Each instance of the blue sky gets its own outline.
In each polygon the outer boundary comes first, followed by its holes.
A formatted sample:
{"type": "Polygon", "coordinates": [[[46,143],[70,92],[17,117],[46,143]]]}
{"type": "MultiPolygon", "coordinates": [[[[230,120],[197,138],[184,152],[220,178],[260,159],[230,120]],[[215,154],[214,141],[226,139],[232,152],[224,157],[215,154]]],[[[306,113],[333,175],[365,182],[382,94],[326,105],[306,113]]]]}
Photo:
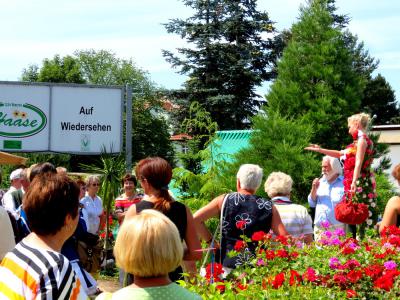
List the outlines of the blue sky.
{"type": "MultiPolygon", "coordinates": [[[[50,58],[57,54],[64,55],[71,54],[78,49],[104,49],[112,51],[122,58],[133,58],[138,66],[149,72],[151,79],[160,86],[167,88],[179,88],[186,78],[177,74],[164,59],[161,54],[161,49],[173,50],[185,44],[178,36],[167,33],[162,24],[173,18],[184,18],[191,15],[191,10],[178,0],[60,0],[37,0],[33,1],[13,0],[0,0],[0,35],[1,39],[0,56],[0,80],[19,80],[23,68],[31,64],[40,64],[44,58],[50,58]]],[[[400,27],[400,1],[394,0],[375,1],[369,0],[336,0],[339,13],[347,14],[352,18],[348,29],[362,40],[372,56],[381,61],[378,70],[389,82],[396,93],[397,99],[400,100],[400,35],[398,31],[400,27]]],[[[296,21],[299,14],[299,6],[306,0],[259,0],[259,9],[267,11],[279,30],[290,27],[296,21]]],[[[258,92],[265,94],[268,90],[268,86],[264,85],[258,92]]]]}

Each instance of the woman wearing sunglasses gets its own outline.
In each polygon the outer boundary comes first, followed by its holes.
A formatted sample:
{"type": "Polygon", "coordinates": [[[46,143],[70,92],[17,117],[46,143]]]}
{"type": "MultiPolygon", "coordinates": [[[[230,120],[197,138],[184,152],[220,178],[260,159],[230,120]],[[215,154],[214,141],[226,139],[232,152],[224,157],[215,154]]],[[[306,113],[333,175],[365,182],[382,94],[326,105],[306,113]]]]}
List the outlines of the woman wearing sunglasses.
{"type": "Polygon", "coordinates": [[[86,186],[87,190],[85,197],[80,200],[83,210],[82,212],[87,226],[87,231],[92,234],[98,235],[99,230],[100,226],[100,222],[103,211],[102,200],[97,194],[99,190],[100,184],[100,180],[98,176],[92,175],[87,178],[86,182],[86,186]]]}

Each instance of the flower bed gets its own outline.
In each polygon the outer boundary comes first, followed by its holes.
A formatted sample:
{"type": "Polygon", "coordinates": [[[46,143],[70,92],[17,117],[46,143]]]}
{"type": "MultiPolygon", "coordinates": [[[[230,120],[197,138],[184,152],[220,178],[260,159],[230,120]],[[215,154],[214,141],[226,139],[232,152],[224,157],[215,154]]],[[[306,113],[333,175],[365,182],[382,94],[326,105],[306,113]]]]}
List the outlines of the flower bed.
{"type": "Polygon", "coordinates": [[[292,240],[280,237],[276,239],[263,232],[255,233],[251,239],[245,237],[235,245],[235,251],[229,255],[241,255],[249,259],[233,271],[224,279],[222,278],[223,268],[217,263],[207,265],[205,277],[199,277],[195,280],[180,283],[185,287],[202,295],[204,299],[343,299],[347,298],[360,299],[400,299],[400,258],[399,254],[400,246],[400,229],[393,227],[388,227],[380,239],[368,239],[362,242],[350,238],[346,238],[342,230],[330,231],[325,232],[322,240],[312,245],[303,247],[292,240]],[[256,256],[249,253],[247,248],[250,243],[257,243],[256,256]]]}

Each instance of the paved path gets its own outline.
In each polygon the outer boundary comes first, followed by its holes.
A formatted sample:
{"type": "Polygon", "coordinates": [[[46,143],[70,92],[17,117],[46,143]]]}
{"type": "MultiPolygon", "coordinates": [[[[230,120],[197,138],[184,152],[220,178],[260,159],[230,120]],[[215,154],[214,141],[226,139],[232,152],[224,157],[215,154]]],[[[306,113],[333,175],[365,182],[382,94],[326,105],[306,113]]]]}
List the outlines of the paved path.
{"type": "Polygon", "coordinates": [[[119,289],[119,285],[117,280],[109,280],[103,279],[99,279],[97,280],[98,286],[102,291],[107,292],[114,292],[119,289]]]}

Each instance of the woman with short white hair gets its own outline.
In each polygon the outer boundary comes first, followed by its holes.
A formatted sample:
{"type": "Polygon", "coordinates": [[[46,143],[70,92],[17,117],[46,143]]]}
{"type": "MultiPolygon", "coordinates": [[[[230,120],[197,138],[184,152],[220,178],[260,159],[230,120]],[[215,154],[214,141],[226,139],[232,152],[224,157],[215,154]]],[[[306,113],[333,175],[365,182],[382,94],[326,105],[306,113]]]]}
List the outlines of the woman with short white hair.
{"type": "MultiPolygon", "coordinates": [[[[287,235],[287,232],[275,207],[270,200],[256,195],[255,194],[262,181],[263,171],[258,165],[250,164],[244,164],[238,170],[236,184],[237,192],[230,193],[221,195],[212,200],[209,204],[202,208],[194,214],[194,219],[197,230],[201,238],[209,243],[212,241],[212,235],[203,223],[211,217],[221,217],[222,234],[221,243],[220,259],[226,272],[242,264],[246,263],[244,256],[238,255],[233,257],[229,257],[225,254],[234,249],[236,241],[242,240],[242,235],[252,238],[253,233],[260,231],[267,233],[272,229],[276,235],[287,235]]],[[[255,251],[255,245],[249,245],[249,251],[255,251]]]]}
{"type": "Polygon", "coordinates": [[[304,206],[293,203],[290,198],[293,182],[292,177],[282,172],[272,172],[268,177],[265,183],[265,191],[271,199],[278,211],[284,225],[289,234],[293,237],[297,238],[306,243],[311,243],[313,239],[313,235],[312,220],[307,210],[304,206]]]}

